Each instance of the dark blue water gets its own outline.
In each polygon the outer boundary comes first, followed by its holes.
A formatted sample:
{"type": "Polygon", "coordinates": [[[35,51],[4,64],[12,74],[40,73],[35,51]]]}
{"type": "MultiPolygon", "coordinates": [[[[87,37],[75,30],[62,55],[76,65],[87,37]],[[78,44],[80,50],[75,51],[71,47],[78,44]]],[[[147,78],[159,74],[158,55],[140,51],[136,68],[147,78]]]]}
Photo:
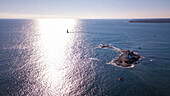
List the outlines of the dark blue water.
{"type": "Polygon", "coordinates": [[[13,95],[15,96],[19,95],[44,96],[51,96],[64,95],[69,96],[88,95],[125,96],[169,96],[170,92],[170,42],[170,24],[166,23],[128,23],[128,20],[69,20],[65,19],[25,20],[19,20],[1,19],[0,22],[0,95],[3,96],[13,95]],[[97,46],[102,43],[111,45],[121,49],[128,49],[133,50],[143,56],[144,60],[137,64],[132,68],[120,68],[108,63],[119,56],[119,53],[111,49],[102,49],[97,46]],[[124,77],[124,81],[119,80],[120,77],[124,77]],[[66,33],[68,28],[70,33],[66,33]]]}

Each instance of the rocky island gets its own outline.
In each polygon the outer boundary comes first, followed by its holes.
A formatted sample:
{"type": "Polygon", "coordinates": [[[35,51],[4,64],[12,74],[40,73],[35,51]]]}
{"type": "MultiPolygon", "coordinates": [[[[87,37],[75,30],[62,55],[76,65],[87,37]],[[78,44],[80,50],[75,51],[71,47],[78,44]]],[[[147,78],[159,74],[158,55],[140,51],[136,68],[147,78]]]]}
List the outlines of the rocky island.
{"type": "Polygon", "coordinates": [[[139,63],[139,61],[140,61],[144,58],[135,52],[131,50],[121,50],[121,54],[119,58],[111,62],[113,63],[117,66],[125,68],[128,67],[126,68],[131,68],[135,66],[133,65],[139,63]]]}
{"type": "Polygon", "coordinates": [[[130,68],[134,67],[134,64],[136,64],[140,62],[143,58],[142,56],[141,56],[137,53],[132,50],[120,50],[120,49],[113,46],[102,44],[101,43],[99,47],[102,48],[111,48],[117,51],[121,52],[120,56],[116,59],[110,62],[109,64],[113,64],[119,67],[126,68],[130,68]]]}

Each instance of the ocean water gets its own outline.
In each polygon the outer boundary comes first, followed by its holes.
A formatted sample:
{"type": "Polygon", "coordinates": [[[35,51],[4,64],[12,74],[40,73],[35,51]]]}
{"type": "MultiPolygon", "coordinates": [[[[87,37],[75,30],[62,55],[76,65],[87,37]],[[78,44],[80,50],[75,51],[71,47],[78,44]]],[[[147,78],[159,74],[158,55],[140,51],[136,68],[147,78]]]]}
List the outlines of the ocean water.
{"type": "Polygon", "coordinates": [[[3,96],[82,96],[92,96],[96,95],[103,96],[169,96],[170,92],[170,23],[129,23],[128,20],[100,19],[93,20],[93,19],[80,20],[66,19],[50,19],[28,20],[6,19],[1,19],[0,22],[0,95],[3,96]],[[110,45],[120,49],[124,49],[133,50],[145,58],[133,68],[121,68],[108,63],[119,56],[119,53],[112,49],[104,49],[98,48],[99,44],[110,44],[110,45]],[[119,80],[120,77],[124,77],[124,81],[119,80]],[[66,32],[68,28],[69,33],[66,32]]]}

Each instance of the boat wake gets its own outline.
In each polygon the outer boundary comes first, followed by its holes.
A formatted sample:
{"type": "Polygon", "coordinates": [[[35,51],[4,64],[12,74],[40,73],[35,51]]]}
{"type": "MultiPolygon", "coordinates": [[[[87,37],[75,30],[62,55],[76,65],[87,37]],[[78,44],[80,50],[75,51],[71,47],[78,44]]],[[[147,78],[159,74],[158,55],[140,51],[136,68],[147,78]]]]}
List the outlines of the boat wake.
{"type": "Polygon", "coordinates": [[[87,59],[92,60],[99,61],[99,59],[97,58],[89,58],[87,59]]]}

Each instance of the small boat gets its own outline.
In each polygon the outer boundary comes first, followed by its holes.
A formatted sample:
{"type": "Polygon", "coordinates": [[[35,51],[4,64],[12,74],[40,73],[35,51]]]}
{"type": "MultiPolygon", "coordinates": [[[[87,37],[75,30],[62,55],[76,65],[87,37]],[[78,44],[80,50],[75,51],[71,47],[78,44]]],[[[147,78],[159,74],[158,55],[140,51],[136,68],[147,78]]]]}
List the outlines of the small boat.
{"type": "Polygon", "coordinates": [[[69,33],[68,29],[67,28],[67,33],[69,33]]]}

